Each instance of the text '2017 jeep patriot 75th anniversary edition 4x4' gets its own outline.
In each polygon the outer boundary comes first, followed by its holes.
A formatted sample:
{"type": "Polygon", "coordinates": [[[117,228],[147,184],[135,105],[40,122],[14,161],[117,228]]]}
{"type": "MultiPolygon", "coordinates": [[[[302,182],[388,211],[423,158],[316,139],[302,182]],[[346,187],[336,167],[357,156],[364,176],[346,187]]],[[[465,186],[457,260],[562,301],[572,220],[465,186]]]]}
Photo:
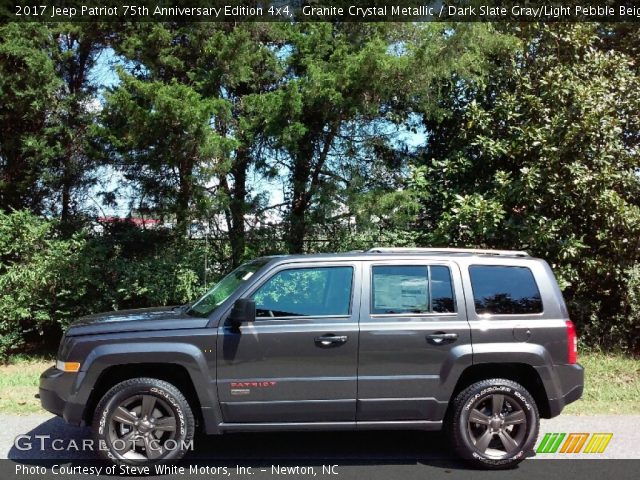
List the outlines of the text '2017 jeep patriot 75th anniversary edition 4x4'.
{"type": "Polygon", "coordinates": [[[133,310],[84,317],[71,326],[61,341],[56,366],[44,372],[39,383],[42,406],[74,425],[91,424],[102,455],[118,463],[154,463],[180,459],[197,428],[208,434],[246,431],[344,429],[448,429],[456,453],[478,465],[500,469],[520,462],[532,449],[537,437],[540,417],[551,418],[583,394],[583,368],[576,363],[577,335],[549,264],[524,252],[491,250],[378,248],[360,253],[260,257],[235,269],[198,301],[182,307],[133,310]]]}

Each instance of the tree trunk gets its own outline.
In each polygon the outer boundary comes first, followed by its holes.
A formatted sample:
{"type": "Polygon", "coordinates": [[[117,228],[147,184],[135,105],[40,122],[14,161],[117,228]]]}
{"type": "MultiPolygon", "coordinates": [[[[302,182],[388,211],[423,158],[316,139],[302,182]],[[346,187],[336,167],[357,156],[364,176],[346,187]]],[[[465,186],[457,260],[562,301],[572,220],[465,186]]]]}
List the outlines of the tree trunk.
{"type": "Polygon", "coordinates": [[[24,200],[21,198],[19,185],[23,182],[20,176],[20,171],[19,167],[21,160],[13,161],[8,153],[6,160],[6,165],[2,175],[2,179],[4,184],[2,190],[0,190],[0,208],[7,213],[14,209],[18,210],[24,207],[24,200]]]}
{"type": "Polygon", "coordinates": [[[304,243],[306,232],[306,213],[309,201],[308,190],[308,181],[310,176],[314,147],[314,142],[310,139],[304,139],[302,143],[303,146],[296,155],[294,167],[292,175],[292,198],[291,208],[289,214],[289,229],[287,237],[287,245],[289,253],[296,254],[303,253],[304,249],[304,243]]]}
{"type": "Polygon", "coordinates": [[[73,181],[72,176],[69,171],[71,167],[72,157],[72,139],[68,138],[65,150],[66,154],[62,160],[61,185],[61,221],[65,224],[70,220],[71,212],[71,193],[73,186],[73,181]]]}
{"type": "Polygon", "coordinates": [[[182,162],[179,167],[179,188],[176,209],[176,228],[183,235],[188,236],[189,232],[189,223],[190,219],[189,210],[189,206],[192,194],[192,174],[193,162],[182,162]]]}
{"type": "Polygon", "coordinates": [[[230,208],[231,223],[230,228],[230,240],[232,251],[232,263],[233,267],[238,266],[243,260],[246,242],[245,220],[246,206],[246,196],[247,192],[246,188],[247,170],[249,163],[249,152],[244,148],[237,150],[237,156],[231,169],[231,174],[234,180],[234,185],[229,208],[230,208]]]}
{"type": "Polygon", "coordinates": [[[70,183],[72,183],[64,178],[62,186],[62,196],[61,203],[62,201],[61,219],[63,223],[69,222],[70,217],[70,210],[71,196],[70,189],[71,191],[70,183]]]}
{"type": "Polygon", "coordinates": [[[289,219],[289,229],[287,242],[290,253],[304,253],[304,242],[307,231],[306,214],[312,199],[319,186],[320,176],[340,124],[339,118],[332,124],[330,129],[324,137],[322,142],[317,145],[321,147],[314,165],[314,155],[316,148],[316,138],[311,135],[306,135],[301,142],[301,147],[296,155],[293,176],[292,202],[289,219]]]}

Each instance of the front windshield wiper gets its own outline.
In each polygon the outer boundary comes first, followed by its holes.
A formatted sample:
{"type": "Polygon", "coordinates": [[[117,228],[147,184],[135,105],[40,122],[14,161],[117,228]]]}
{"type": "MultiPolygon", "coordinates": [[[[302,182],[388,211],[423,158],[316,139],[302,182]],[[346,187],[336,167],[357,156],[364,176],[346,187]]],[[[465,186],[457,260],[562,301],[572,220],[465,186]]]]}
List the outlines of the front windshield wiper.
{"type": "Polygon", "coordinates": [[[185,314],[190,316],[202,318],[208,317],[209,314],[200,312],[199,311],[192,308],[192,307],[195,302],[192,302],[183,306],[186,308],[183,311],[185,314]]]}
{"type": "Polygon", "coordinates": [[[173,311],[175,311],[179,309],[186,313],[188,313],[188,311],[193,304],[195,302],[189,302],[181,305],[177,305],[172,308],[173,311]]]}

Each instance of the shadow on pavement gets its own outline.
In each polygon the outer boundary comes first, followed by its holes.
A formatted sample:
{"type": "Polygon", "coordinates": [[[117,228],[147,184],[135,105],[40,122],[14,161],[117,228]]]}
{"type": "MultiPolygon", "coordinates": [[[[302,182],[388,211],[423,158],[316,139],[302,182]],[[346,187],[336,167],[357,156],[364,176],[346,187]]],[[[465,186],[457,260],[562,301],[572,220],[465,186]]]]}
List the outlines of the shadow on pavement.
{"type": "MultiPolygon", "coordinates": [[[[274,464],[283,465],[408,465],[425,464],[444,468],[467,469],[466,465],[453,457],[448,450],[448,445],[443,434],[439,432],[397,431],[376,431],[344,432],[288,432],[266,433],[236,433],[218,436],[197,435],[194,441],[194,449],[186,454],[181,464],[190,465],[269,467],[274,464]]],[[[75,464],[103,464],[98,458],[98,453],[82,446],[84,441],[91,441],[90,429],[68,426],[62,419],[55,417],[24,433],[25,437],[12,446],[7,456],[13,462],[32,465],[75,464]]]]}

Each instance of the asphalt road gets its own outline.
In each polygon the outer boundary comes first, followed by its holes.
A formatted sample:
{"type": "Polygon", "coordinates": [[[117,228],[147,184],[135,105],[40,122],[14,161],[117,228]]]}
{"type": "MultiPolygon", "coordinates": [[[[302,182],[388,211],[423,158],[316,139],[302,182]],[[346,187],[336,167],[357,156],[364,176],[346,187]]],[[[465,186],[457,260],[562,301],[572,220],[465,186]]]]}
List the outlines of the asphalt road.
{"type": "MultiPolygon", "coordinates": [[[[405,431],[235,434],[222,436],[195,438],[194,451],[189,452],[182,463],[187,474],[164,475],[164,478],[194,478],[211,479],[227,476],[256,480],[284,476],[279,467],[288,467],[287,476],[292,478],[337,477],[341,480],[353,478],[366,478],[386,480],[421,478],[495,478],[509,474],[509,478],[595,478],[599,477],[638,478],[640,467],[640,416],[564,416],[542,421],[540,439],[546,432],[613,433],[613,437],[603,454],[556,455],[540,454],[524,462],[518,469],[507,472],[483,472],[472,470],[452,456],[441,433],[405,431]],[[323,474],[322,466],[336,465],[333,470],[337,475],[323,474]],[[190,467],[199,467],[198,473],[188,473],[190,467]]],[[[0,415],[0,459],[0,478],[25,478],[37,480],[48,478],[97,478],[96,475],[55,475],[51,468],[55,465],[78,466],[106,466],[96,460],[95,452],[81,450],[83,439],[90,439],[89,429],[68,426],[61,419],[48,415],[34,415],[26,416],[0,415]],[[78,450],[55,450],[50,442],[58,438],[57,446],[78,445],[78,450]],[[20,435],[28,435],[16,444],[15,439],[20,435]],[[25,449],[30,441],[32,449],[25,449]]]]}

